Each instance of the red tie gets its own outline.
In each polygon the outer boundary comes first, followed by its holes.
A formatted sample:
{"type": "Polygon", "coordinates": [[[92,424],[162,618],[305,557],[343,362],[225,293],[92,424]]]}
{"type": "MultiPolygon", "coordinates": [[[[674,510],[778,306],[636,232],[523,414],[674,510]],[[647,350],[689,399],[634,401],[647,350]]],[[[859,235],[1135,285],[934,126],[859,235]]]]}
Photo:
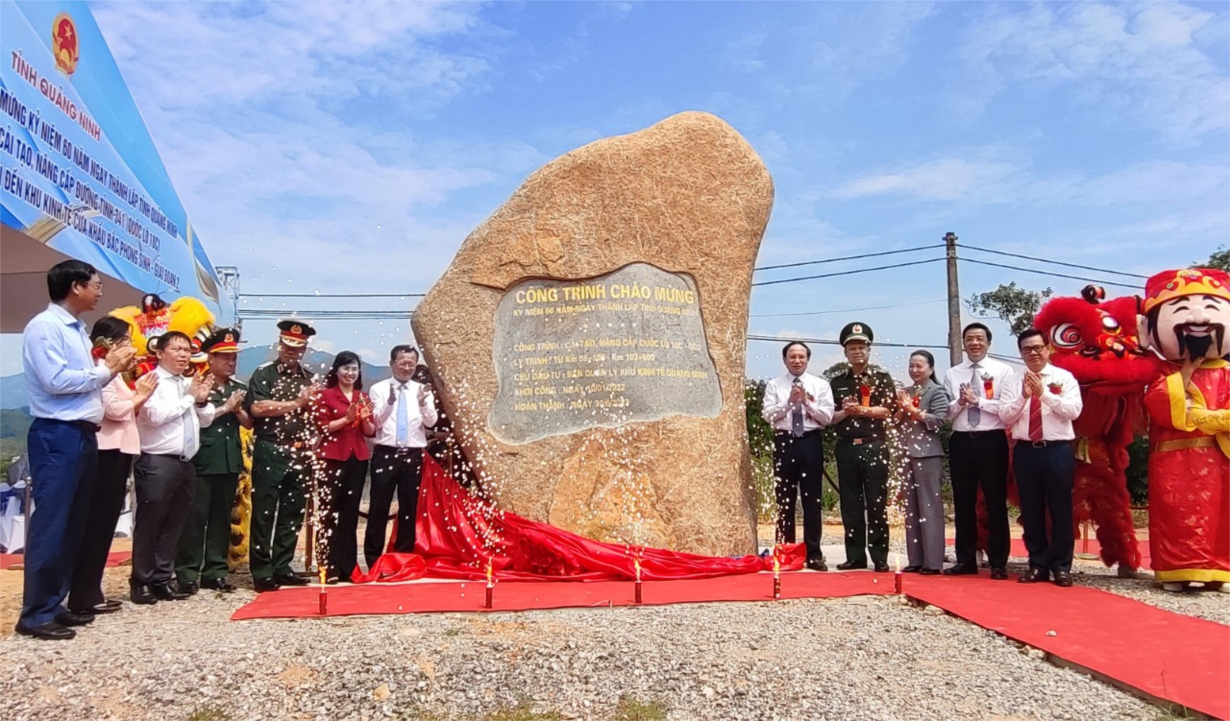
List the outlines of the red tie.
{"type": "Polygon", "coordinates": [[[1043,442],[1042,407],[1039,396],[1035,395],[1030,397],[1029,414],[1029,440],[1033,442],[1043,442]]]}

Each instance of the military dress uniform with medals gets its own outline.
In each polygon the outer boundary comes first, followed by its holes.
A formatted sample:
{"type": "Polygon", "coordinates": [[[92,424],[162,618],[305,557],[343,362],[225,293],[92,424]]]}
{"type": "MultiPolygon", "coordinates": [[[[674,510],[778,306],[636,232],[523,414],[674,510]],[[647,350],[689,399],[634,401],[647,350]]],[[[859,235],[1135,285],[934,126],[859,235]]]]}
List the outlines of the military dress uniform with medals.
{"type": "MultiPolygon", "coordinates": [[[[217,414],[209,427],[201,430],[200,448],[194,458],[196,477],[193,505],[181,536],[176,562],[176,577],[181,590],[197,584],[202,588],[226,591],[235,590],[227,581],[231,512],[243,463],[239,417],[234,413],[217,414]]],[[[239,330],[224,328],[213,332],[201,345],[201,353],[238,353],[239,330]]],[[[236,391],[248,391],[247,385],[232,377],[223,384],[214,384],[207,401],[216,408],[221,407],[236,391]]]]}
{"type": "MultiPolygon", "coordinates": [[[[887,570],[889,534],[886,510],[890,455],[886,444],[887,420],[848,416],[833,425],[837,438],[835,453],[840,489],[840,506],[845,535],[846,562],[838,568],[866,568],[869,551],[873,564],[880,570],[887,570]]],[[[867,407],[883,407],[894,413],[897,407],[895,382],[887,372],[872,370],[869,364],[862,374],[855,375],[852,368],[832,379],[830,383],[836,408],[840,413],[847,398],[852,398],[860,405],[867,407]]],[[[874,337],[871,327],[861,323],[851,323],[844,327],[839,336],[839,341],[843,347],[851,340],[864,340],[870,345],[874,337]]]]}
{"type": "MultiPolygon", "coordinates": [[[[302,585],[307,582],[294,574],[291,564],[304,518],[306,480],[310,480],[312,465],[310,440],[304,436],[311,428],[310,409],[297,409],[283,416],[258,417],[252,413],[253,404],[262,401],[296,401],[303,388],[312,384],[312,377],[302,365],[292,369],[275,360],[261,366],[252,375],[244,406],[252,417],[254,437],[249,564],[254,583],[262,591],[281,585],[302,585]]],[[[293,347],[303,347],[316,330],[301,322],[283,321],[278,324],[281,343],[293,347]]]]}

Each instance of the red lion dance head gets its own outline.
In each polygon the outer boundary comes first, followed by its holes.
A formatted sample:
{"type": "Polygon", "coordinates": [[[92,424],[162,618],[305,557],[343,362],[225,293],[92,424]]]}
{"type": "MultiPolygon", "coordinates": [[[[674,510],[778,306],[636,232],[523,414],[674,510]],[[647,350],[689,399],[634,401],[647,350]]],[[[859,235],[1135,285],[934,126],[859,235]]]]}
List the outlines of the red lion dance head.
{"type": "Polygon", "coordinates": [[[1084,387],[1103,384],[1128,385],[1138,390],[1157,376],[1160,366],[1152,354],[1146,354],[1136,334],[1139,299],[1135,296],[1126,296],[1106,301],[1104,289],[1093,285],[1084,287],[1081,297],[1059,297],[1048,301],[1035,317],[1034,326],[1046,333],[1052,348],[1051,362],[1071,372],[1084,387]]]}

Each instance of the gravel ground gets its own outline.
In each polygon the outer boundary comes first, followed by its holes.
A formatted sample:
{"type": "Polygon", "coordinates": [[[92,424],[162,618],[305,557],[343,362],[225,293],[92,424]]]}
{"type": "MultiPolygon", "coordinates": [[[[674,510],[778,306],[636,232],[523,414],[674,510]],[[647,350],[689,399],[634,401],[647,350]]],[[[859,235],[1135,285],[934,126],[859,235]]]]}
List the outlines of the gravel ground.
{"type": "Polygon", "coordinates": [[[351,719],[410,719],[633,718],[702,719],[1022,719],[1157,719],[1159,709],[1078,673],[1055,667],[996,635],[933,610],[914,608],[890,597],[789,601],[771,604],[717,604],[478,615],[391,616],[321,620],[228,622],[227,615],[253,595],[243,590],[226,598],[212,593],[181,602],[133,609],[100,619],[71,643],[37,642],[14,636],[0,642],[6,661],[0,684],[28,691],[8,696],[6,717],[13,719],[351,719]]]}
{"type": "MultiPolygon", "coordinates": [[[[74,642],[40,642],[12,635],[0,640],[4,663],[0,684],[24,692],[7,694],[5,718],[50,721],[58,719],[146,719],[198,721],[389,719],[524,721],[531,719],[671,719],[1166,719],[1164,711],[1110,686],[1046,662],[1042,654],[931,608],[916,608],[889,597],[485,614],[417,615],[230,622],[230,613],[255,597],[246,574],[233,575],[243,589],[231,595],[206,592],[186,601],[126,608],[83,629],[74,642]]],[[[1186,614],[1230,624],[1230,596],[1212,593],[1169,594],[1144,581],[1116,579],[1111,569],[1081,564],[1076,581],[1186,614]]],[[[121,593],[128,568],[108,569],[107,592],[121,593]]],[[[842,540],[826,528],[825,545],[842,540]]]]}

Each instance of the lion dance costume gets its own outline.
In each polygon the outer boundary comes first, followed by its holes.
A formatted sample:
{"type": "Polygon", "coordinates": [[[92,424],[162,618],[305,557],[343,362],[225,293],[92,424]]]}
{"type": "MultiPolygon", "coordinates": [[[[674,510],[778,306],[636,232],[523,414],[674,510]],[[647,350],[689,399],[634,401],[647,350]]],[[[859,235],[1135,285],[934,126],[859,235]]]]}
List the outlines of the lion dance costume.
{"type": "Polygon", "coordinates": [[[1143,350],[1135,333],[1139,299],[1133,296],[1104,300],[1105,292],[1097,286],[1087,286],[1080,297],[1059,297],[1046,302],[1035,318],[1034,326],[1047,333],[1052,349],[1051,362],[1073,374],[1081,385],[1084,409],[1073,425],[1078,439],[1074,447],[1077,460],[1073,492],[1073,521],[1078,526],[1088,520],[1095,525],[1103,562],[1109,567],[1118,563],[1121,575],[1132,575],[1141,565],[1141,556],[1131,516],[1130,499],[1127,487],[1128,446],[1145,427],[1143,389],[1161,373],[1161,362],[1143,350]]]}

